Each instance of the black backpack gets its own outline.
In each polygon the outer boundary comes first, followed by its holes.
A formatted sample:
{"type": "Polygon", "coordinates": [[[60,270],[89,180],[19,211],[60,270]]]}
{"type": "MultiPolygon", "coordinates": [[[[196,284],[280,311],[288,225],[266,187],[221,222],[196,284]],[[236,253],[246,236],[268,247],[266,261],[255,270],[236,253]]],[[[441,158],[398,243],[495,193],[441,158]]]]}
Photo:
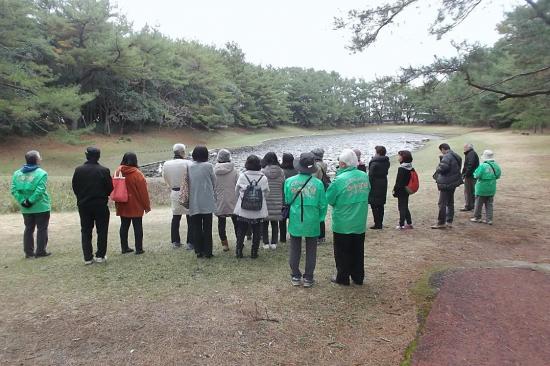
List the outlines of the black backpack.
{"type": "Polygon", "coordinates": [[[244,174],[249,183],[244,192],[241,203],[241,208],[246,210],[253,211],[261,211],[263,204],[263,193],[261,187],[258,186],[259,181],[263,178],[263,174],[257,181],[251,181],[246,174],[244,174]]]}

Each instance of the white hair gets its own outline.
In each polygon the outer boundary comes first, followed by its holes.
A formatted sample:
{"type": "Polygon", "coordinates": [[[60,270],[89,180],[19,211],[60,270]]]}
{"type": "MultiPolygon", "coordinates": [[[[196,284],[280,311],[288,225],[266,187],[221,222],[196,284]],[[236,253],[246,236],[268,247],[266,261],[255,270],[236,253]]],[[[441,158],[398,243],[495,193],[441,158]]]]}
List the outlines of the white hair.
{"type": "Polygon", "coordinates": [[[186,146],[184,144],[180,143],[176,143],[173,147],[173,152],[176,153],[181,153],[182,155],[182,157],[185,152],[186,148],[186,146]]]}
{"type": "Polygon", "coordinates": [[[350,166],[357,167],[358,163],[358,159],[356,153],[351,149],[344,149],[341,153],[338,160],[343,163],[347,166],[350,167],[350,166]]]}

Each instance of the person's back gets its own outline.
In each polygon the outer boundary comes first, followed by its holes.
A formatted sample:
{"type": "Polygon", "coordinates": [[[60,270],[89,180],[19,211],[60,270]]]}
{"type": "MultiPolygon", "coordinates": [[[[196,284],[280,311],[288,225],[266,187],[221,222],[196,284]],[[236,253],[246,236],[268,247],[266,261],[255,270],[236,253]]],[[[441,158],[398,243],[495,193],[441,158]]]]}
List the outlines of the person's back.
{"type": "Polygon", "coordinates": [[[493,160],[487,160],[480,164],[474,173],[474,177],[477,181],[476,180],[475,192],[476,196],[486,196],[484,197],[493,196],[496,194],[497,179],[499,179],[501,175],[501,169],[499,165],[493,160]]]}
{"type": "Polygon", "coordinates": [[[462,162],[462,158],[456,153],[452,150],[449,150],[448,153],[444,154],[441,159],[439,166],[438,165],[436,184],[437,182],[439,190],[446,190],[453,189],[459,186],[462,182],[461,170],[462,162]]]}
{"type": "Polygon", "coordinates": [[[128,202],[115,202],[117,216],[134,218],[135,217],[142,217],[144,213],[150,211],[150,202],[148,193],[146,180],[143,174],[138,168],[133,166],[121,165],[117,170],[117,172],[121,172],[125,179],[128,195],[128,202]]]}
{"type": "Polygon", "coordinates": [[[112,185],[112,180],[109,169],[99,164],[97,160],[89,160],[82,165],[76,168],[72,180],[72,187],[77,199],[77,204],[79,207],[96,205],[106,205],[108,202],[108,198],[113,188],[112,185]]]}
{"type": "Polygon", "coordinates": [[[237,201],[237,197],[235,194],[235,186],[237,182],[239,174],[235,168],[233,162],[224,162],[222,163],[218,162],[214,167],[214,172],[216,176],[215,192],[216,196],[216,210],[215,214],[219,216],[222,215],[228,216],[232,215],[237,201]]]}
{"type": "Polygon", "coordinates": [[[39,167],[27,171],[24,167],[14,172],[12,179],[12,194],[18,203],[22,203],[27,198],[31,204],[29,207],[21,206],[21,214],[27,214],[38,213],[50,211],[51,207],[51,204],[49,195],[45,188],[48,176],[45,170],[39,167]]]}
{"type": "Polygon", "coordinates": [[[184,173],[188,168],[191,164],[191,161],[181,158],[166,161],[163,165],[162,170],[162,175],[165,182],[170,188],[180,188],[182,184],[184,173]]]}
{"type": "Polygon", "coordinates": [[[266,176],[268,183],[269,187],[269,191],[266,196],[266,202],[268,210],[268,220],[281,220],[281,212],[283,200],[283,195],[282,195],[285,178],[283,170],[277,165],[268,165],[262,169],[262,173],[266,176]]]}
{"type": "Polygon", "coordinates": [[[367,205],[370,191],[370,184],[368,175],[354,167],[346,167],[338,170],[336,177],[327,191],[327,200],[333,207],[333,231],[344,234],[355,233],[365,233],[368,207],[367,205]]]}
{"type": "Polygon", "coordinates": [[[286,180],[284,186],[285,202],[290,203],[295,195],[311,176],[311,179],[303,189],[300,194],[290,207],[288,231],[291,235],[297,237],[318,237],[320,233],[319,223],[325,220],[327,205],[323,183],[317,178],[310,175],[302,174],[298,174],[286,180]]]}
{"type": "Polygon", "coordinates": [[[216,208],[216,200],[214,188],[216,180],[212,164],[208,162],[202,162],[194,161],[189,167],[189,214],[192,216],[198,214],[206,214],[213,213],[216,208]]]}

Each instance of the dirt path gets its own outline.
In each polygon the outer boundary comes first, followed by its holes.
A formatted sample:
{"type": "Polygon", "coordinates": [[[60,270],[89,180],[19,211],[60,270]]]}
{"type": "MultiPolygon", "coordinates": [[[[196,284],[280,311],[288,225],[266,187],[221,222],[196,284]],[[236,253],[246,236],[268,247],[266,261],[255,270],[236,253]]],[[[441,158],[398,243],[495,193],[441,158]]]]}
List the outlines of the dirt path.
{"type": "MultiPolygon", "coordinates": [[[[199,261],[184,251],[174,252],[168,246],[170,215],[166,208],[155,209],[144,219],[146,254],[138,258],[118,255],[117,218],[112,217],[108,266],[83,267],[81,260],[78,219],[75,213],[53,214],[50,239],[53,256],[45,260],[26,261],[21,258],[21,218],[17,215],[0,216],[0,364],[37,365],[67,364],[78,365],[130,364],[135,365],[169,364],[204,365],[261,364],[302,365],[398,365],[408,344],[414,339],[417,327],[417,310],[409,289],[425,274],[438,268],[473,266],[480,262],[502,260],[550,263],[550,236],[545,224],[550,203],[540,198],[547,196],[550,173],[538,168],[550,162],[549,137],[515,136],[510,133],[491,133],[481,132],[450,140],[451,146],[460,146],[467,139],[484,147],[488,140],[504,170],[495,202],[495,226],[469,223],[469,214],[458,213],[453,230],[437,231],[428,229],[436,214],[437,191],[430,177],[437,158],[436,148],[432,146],[415,154],[415,166],[421,175],[421,191],[410,200],[415,230],[400,233],[392,229],[397,219],[396,201],[388,198],[385,230],[367,232],[365,257],[367,282],[363,287],[339,288],[328,283],[334,267],[331,242],[319,248],[316,276],[319,283],[309,291],[290,287],[285,245],[273,252],[261,252],[258,261],[236,261],[231,253],[222,253],[215,233],[215,259],[209,262],[199,261]]],[[[456,201],[459,208],[461,191],[456,193],[456,201]]],[[[396,177],[392,169],[390,183],[396,177]]]]}
{"type": "Polygon", "coordinates": [[[444,365],[451,366],[472,365],[495,366],[515,365],[534,366],[547,366],[550,359],[550,318],[547,313],[550,302],[550,274],[524,269],[499,268],[487,269],[464,270],[446,275],[426,323],[424,330],[411,365],[420,366],[444,365]]]}

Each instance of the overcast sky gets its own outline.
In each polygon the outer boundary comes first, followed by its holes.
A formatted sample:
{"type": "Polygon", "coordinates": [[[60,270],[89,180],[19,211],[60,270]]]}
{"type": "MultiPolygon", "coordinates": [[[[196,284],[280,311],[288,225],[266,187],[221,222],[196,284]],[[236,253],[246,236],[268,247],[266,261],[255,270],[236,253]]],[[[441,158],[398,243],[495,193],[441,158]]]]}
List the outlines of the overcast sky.
{"type": "Polygon", "coordinates": [[[198,41],[205,44],[214,44],[221,47],[228,41],[236,41],[246,54],[247,60],[253,63],[278,67],[295,66],[338,72],[343,76],[370,79],[380,76],[396,74],[401,66],[430,64],[434,55],[451,56],[456,53],[450,44],[451,40],[477,42],[490,45],[499,37],[494,26],[503,19],[505,11],[510,11],[516,5],[525,3],[521,0],[485,0],[464,23],[440,41],[427,33],[427,29],[435,17],[436,12],[439,1],[426,0],[419,2],[419,6],[410,9],[397,19],[399,26],[384,30],[376,45],[361,53],[353,54],[345,48],[350,39],[350,32],[333,30],[333,17],[345,14],[351,8],[364,8],[365,4],[377,4],[382,0],[350,0],[340,1],[318,0],[193,0],[114,0],[118,5],[120,12],[127,15],[137,30],[146,24],[160,27],[160,31],[172,37],[198,41]]]}

